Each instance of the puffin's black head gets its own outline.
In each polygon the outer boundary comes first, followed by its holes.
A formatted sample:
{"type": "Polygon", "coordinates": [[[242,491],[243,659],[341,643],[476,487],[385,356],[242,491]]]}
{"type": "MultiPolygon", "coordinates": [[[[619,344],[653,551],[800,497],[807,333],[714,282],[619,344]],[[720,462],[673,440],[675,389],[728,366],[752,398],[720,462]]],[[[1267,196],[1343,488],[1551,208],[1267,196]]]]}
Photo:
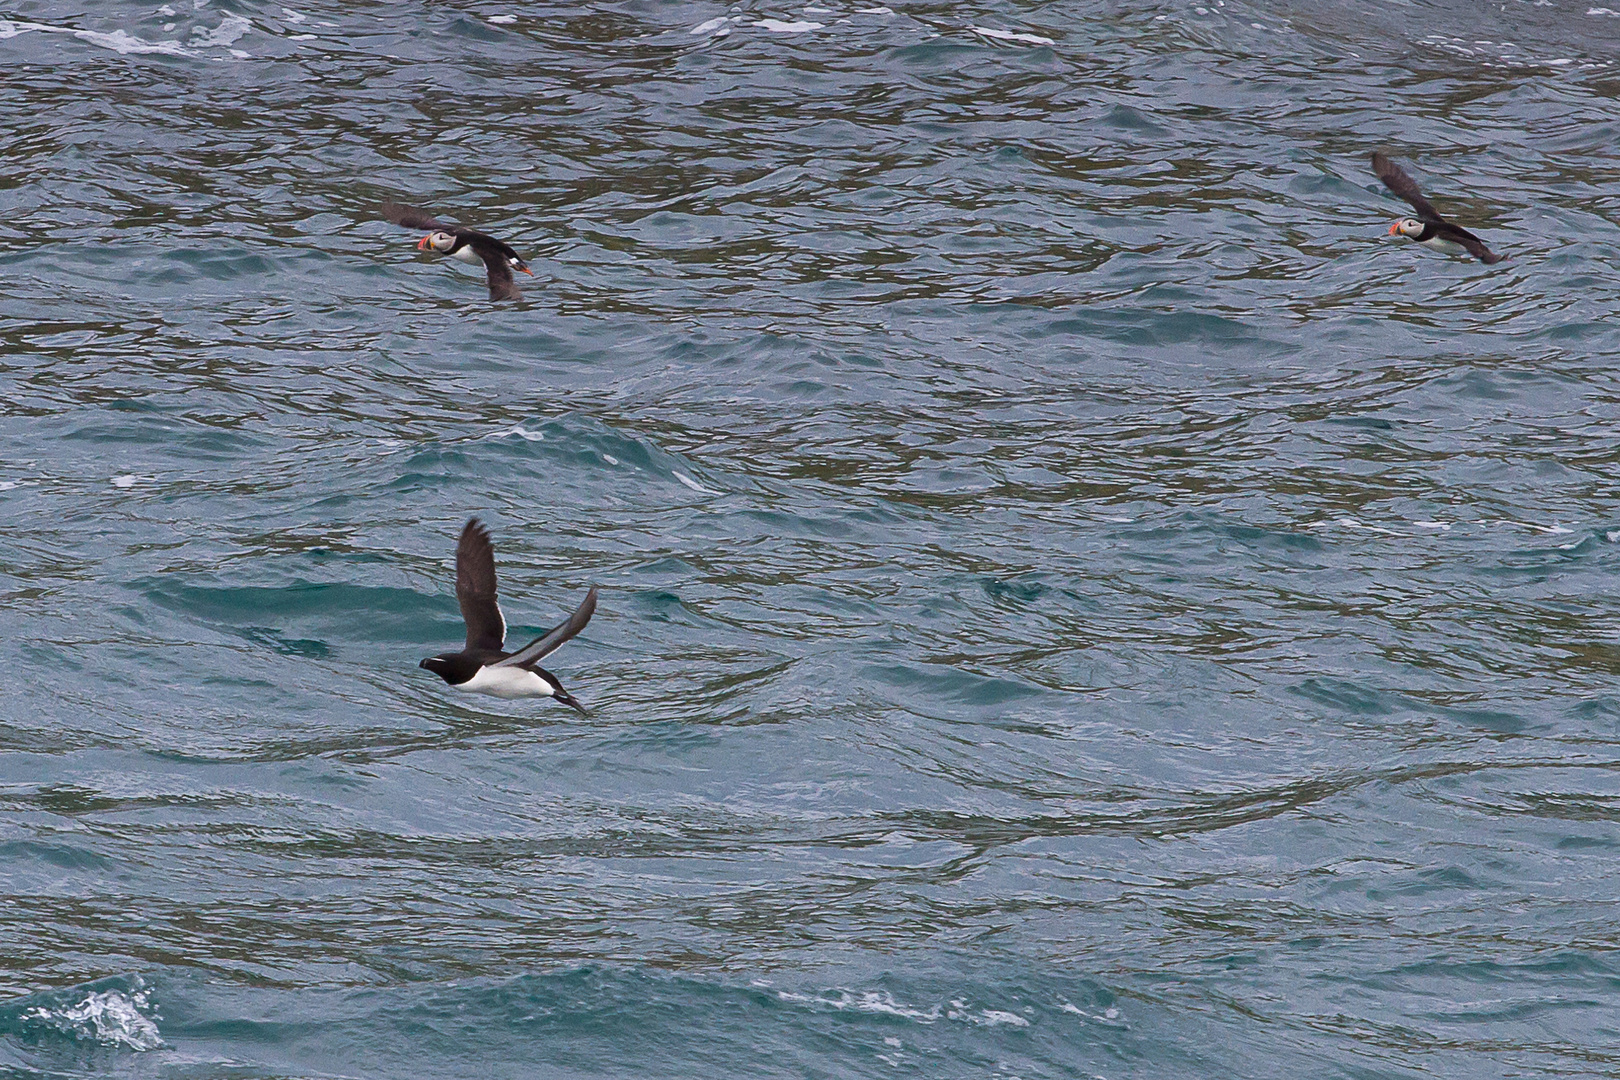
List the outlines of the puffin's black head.
{"type": "Polygon", "coordinates": [[[447,684],[458,685],[467,681],[473,677],[481,666],[478,662],[461,653],[446,653],[423,659],[418,666],[431,671],[440,676],[447,684]]]}

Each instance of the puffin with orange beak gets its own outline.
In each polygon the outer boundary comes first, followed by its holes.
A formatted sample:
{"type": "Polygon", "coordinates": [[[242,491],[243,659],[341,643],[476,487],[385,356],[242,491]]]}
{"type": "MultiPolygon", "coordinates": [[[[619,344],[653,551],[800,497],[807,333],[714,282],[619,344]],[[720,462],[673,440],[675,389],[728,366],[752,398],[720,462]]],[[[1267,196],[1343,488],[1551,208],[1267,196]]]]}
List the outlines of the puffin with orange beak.
{"type": "Polygon", "coordinates": [[[1488,264],[1498,263],[1503,257],[1490,251],[1486,244],[1475,235],[1442,217],[1423,195],[1413,180],[1380,150],[1371,155],[1373,170],[1386,187],[1412,205],[1419,215],[1419,219],[1401,218],[1391,225],[1388,235],[1402,235],[1430,247],[1452,254],[1469,254],[1488,264]]]}
{"type": "Polygon", "coordinates": [[[481,232],[441,222],[421,209],[386,201],[382,208],[383,216],[393,223],[409,228],[430,230],[418,243],[418,249],[446,255],[470,264],[486,266],[490,300],[521,299],[521,293],[513,280],[513,270],[532,275],[532,271],[520,256],[507,244],[481,232]]]}

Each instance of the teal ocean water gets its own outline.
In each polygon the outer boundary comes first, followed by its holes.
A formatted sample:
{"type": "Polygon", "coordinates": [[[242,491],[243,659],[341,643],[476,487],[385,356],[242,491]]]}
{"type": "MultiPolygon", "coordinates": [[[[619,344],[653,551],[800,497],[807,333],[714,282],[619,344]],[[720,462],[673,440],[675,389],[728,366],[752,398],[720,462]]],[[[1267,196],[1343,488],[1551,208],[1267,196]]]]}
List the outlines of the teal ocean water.
{"type": "Polygon", "coordinates": [[[1620,105],[1620,14],[1596,3],[997,2],[603,3],[8,0],[0,26],[0,1078],[286,1078],[603,1077],[1344,1078],[1620,1076],[1620,105]],[[416,663],[462,637],[452,582],[455,533],[475,513],[490,523],[513,637],[554,625],[598,584],[595,620],[547,664],[591,710],[456,695],[416,663]],[[523,301],[493,306],[472,269],[426,257],[377,211],[391,197],[494,232],[530,258],[523,301]],[[1368,170],[1380,145],[1508,260],[1490,268],[1385,235],[1406,209],[1368,170]]]}

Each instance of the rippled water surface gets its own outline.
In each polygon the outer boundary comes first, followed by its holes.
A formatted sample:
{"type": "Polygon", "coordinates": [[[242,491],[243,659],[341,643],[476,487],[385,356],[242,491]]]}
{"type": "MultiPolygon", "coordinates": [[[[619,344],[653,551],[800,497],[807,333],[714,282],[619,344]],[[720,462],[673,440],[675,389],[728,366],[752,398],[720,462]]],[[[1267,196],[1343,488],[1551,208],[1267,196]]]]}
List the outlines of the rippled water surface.
{"type": "Polygon", "coordinates": [[[1620,1076],[1620,380],[1620,14],[1580,2],[845,3],[279,3],[14,0],[0,7],[0,891],[0,1074],[9,1077],[1215,1077],[1620,1076]],[[455,532],[474,513],[490,523],[514,638],[551,625],[599,584],[596,619],[548,664],[591,710],[455,695],[416,662],[462,636],[451,580],[455,532]],[[390,197],[490,230],[530,257],[523,301],[494,306],[471,269],[425,257],[377,209],[390,197]],[[1405,208],[1367,168],[1380,145],[1509,260],[1490,268],[1384,235],[1405,208]]]}

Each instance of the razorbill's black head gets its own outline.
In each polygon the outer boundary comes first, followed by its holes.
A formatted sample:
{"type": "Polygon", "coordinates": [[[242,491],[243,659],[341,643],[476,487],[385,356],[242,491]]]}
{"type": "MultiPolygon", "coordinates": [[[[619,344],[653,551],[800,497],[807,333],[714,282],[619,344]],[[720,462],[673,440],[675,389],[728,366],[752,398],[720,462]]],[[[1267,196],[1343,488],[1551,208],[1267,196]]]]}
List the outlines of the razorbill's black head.
{"type": "Polygon", "coordinates": [[[519,299],[521,294],[513,279],[513,270],[532,275],[532,271],[510,246],[483,233],[441,222],[421,209],[386,201],[382,208],[383,215],[395,224],[430,231],[417,243],[418,250],[430,250],[474,265],[483,264],[486,269],[491,300],[519,299]]]}
{"type": "Polygon", "coordinates": [[[585,713],[585,709],[551,673],[537,666],[540,660],[579,633],[589,621],[596,607],[597,589],[593,586],[575,612],[565,621],[513,653],[503,652],[506,624],[498,604],[492,545],[488,531],[475,517],[466,523],[457,546],[456,592],[467,630],[466,647],[458,652],[444,653],[422,660],[419,666],[440,675],[448,685],[463,691],[485,693],[504,698],[552,697],[585,713]]]}
{"type": "Polygon", "coordinates": [[[1422,194],[1413,180],[1380,150],[1371,156],[1374,172],[1388,188],[1409,203],[1418,212],[1419,218],[1401,218],[1391,225],[1389,234],[1406,236],[1418,242],[1452,254],[1471,254],[1487,264],[1499,262],[1502,257],[1490,251],[1483,241],[1473,234],[1443,218],[1422,194]]]}

